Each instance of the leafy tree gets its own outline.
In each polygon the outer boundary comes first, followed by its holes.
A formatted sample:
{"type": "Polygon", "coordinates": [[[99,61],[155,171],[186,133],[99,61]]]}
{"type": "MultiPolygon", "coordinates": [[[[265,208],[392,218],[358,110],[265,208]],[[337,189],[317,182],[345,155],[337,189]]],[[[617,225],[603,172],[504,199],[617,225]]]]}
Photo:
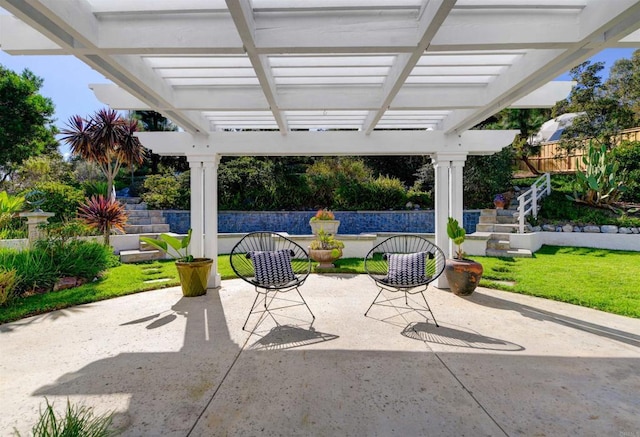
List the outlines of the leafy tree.
{"type": "Polygon", "coordinates": [[[102,109],[89,118],[85,119],[77,115],[70,118],[67,124],[68,128],[61,131],[64,135],[63,140],[70,145],[72,154],[77,155],[86,160],[97,163],[107,179],[109,194],[111,196],[114,181],[122,165],[138,165],[143,162],[145,153],[143,147],[138,138],[133,135],[137,130],[137,121],[133,120],[128,121],[119,116],[116,111],[108,109],[102,109]]]}
{"type": "Polygon", "coordinates": [[[584,147],[586,140],[591,140],[609,147],[619,131],[633,126],[634,122],[632,110],[620,101],[614,93],[608,91],[599,74],[604,67],[604,63],[598,62],[592,64],[588,61],[574,68],[570,72],[572,79],[578,82],[571,92],[568,98],[557,103],[552,112],[552,118],[565,113],[584,113],[574,119],[571,125],[564,129],[560,145],[568,150],[584,147]]]}
{"type": "Polygon", "coordinates": [[[411,155],[409,156],[368,156],[362,157],[363,162],[372,170],[374,176],[386,176],[398,179],[408,186],[412,186],[414,184],[416,177],[415,175],[422,166],[430,161],[430,157],[425,155],[411,155]]]}
{"type": "Polygon", "coordinates": [[[21,165],[17,167],[12,177],[13,190],[17,192],[31,190],[35,185],[55,181],[73,185],[76,181],[73,177],[71,164],[64,161],[62,155],[57,152],[28,157],[21,165]]]}
{"type": "Polygon", "coordinates": [[[542,108],[527,109],[507,108],[498,113],[481,125],[482,129],[496,129],[500,130],[507,129],[516,129],[520,130],[520,134],[516,135],[511,145],[516,159],[522,160],[533,174],[541,173],[531,164],[529,158],[540,153],[541,145],[533,140],[534,135],[538,132],[543,123],[549,119],[551,114],[551,110],[542,108]]]}
{"type": "Polygon", "coordinates": [[[223,159],[220,165],[218,174],[219,192],[219,205],[221,210],[269,210],[273,208],[276,201],[276,190],[277,184],[274,169],[274,164],[272,160],[253,157],[242,157],[238,158],[223,159]]]}
{"type": "Polygon", "coordinates": [[[38,93],[44,81],[28,70],[24,70],[20,75],[0,66],[0,184],[8,179],[18,166],[28,157],[56,149],[57,143],[54,137],[57,131],[51,123],[54,112],[54,106],[51,99],[44,97],[38,93]]]}
{"type": "Polygon", "coordinates": [[[631,59],[620,59],[615,62],[610,70],[608,78],[605,83],[606,93],[615,97],[623,106],[627,107],[632,111],[635,121],[634,126],[640,125],[640,50],[636,50],[633,54],[631,59]]]}

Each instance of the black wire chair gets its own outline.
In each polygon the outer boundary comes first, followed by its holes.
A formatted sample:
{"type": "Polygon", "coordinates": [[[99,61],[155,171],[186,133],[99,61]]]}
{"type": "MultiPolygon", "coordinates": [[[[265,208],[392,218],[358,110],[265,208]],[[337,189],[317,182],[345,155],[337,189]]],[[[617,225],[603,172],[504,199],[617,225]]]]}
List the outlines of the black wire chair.
{"type": "Polygon", "coordinates": [[[424,293],[427,289],[429,284],[438,278],[443,272],[445,268],[445,256],[441,249],[423,237],[415,235],[401,235],[388,238],[370,250],[365,259],[364,266],[366,272],[380,289],[376,297],[365,313],[366,317],[374,304],[385,305],[398,298],[378,300],[384,290],[392,292],[404,292],[405,305],[410,308],[407,295],[420,293],[426,305],[425,309],[429,311],[436,326],[439,326],[431,310],[424,293]]]}
{"type": "Polygon", "coordinates": [[[267,313],[278,324],[271,311],[295,306],[304,305],[315,321],[315,316],[300,293],[298,287],[304,283],[311,271],[311,261],[308,254],[301,246],[289,239],[275,232],[254,232],[246,235],[233,248],[230,255],[230,264],[237,276],[254,286],[257,294],[250,311],[242,328],[244,330],[252,314],[267,313]],[[301,302],[294,302],[288,301],[287,305],[274,308],[272,305],[277,294],[294,290],[300,296],[301,302]],[[259,299],[262,295],[264,302],[263,309],[259,309],[259,299]]]}

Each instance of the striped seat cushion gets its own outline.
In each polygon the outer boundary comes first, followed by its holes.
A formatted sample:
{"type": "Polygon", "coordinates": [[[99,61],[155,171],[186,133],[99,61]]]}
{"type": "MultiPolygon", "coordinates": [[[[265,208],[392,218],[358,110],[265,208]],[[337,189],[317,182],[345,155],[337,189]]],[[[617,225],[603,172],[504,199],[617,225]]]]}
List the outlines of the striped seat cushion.
{"type": "Polygon", "coordinates": [[[284,285],[296,280],[297,278],[293,271],[291,261],[291,255],[289,250],[278,250],[274,251],[251,251],[250,258],[253,264],[256,280],[260,285],[273,286],[284,285]]]}
{"type": "Polygon", "coordinates": [[[400,285],[404,286],[417,285],[423,283],[428,279],[425,272],[425,260],[428,254],[427,252],[416,252],[418,253],[400,254],[387,254],[388,266],[388,273],[385,282],[394,285],[400,285]]]}

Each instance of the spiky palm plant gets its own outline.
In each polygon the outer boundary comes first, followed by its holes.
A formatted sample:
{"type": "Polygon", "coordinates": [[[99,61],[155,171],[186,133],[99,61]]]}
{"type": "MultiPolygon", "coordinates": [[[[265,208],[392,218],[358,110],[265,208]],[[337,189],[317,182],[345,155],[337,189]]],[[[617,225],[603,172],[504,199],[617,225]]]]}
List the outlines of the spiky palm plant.
{"type": "Polygon", "coordinates": [[[89,225],[99,230],[104,235],[104,245],[110,245],[110,234],[112,229],[117,229],[124,232],[124,227],[127,222],[128,217],[124,206],[113,198],[106,198],[101,195],[96,196],[92,196],[86,203],[81,205],[78,210],[78,216],[89,225]]]}
{"type": "Polygon", "coordinates": [[[145,154],[144,148],[138,138],[133,135],[137,130],[137,120],[128,121],[121,117],[116,111],[109,109],[102,109],[95,113],[92,117],[85,119],[77,115],[70,118],[67,124],[67,128],[62,130],[62,140],[70,145],[72,154],[79,156],[88,161],[96,163],[107,178],[109,198],[111,196],[114,180],[122,165],[138,165],[143,163],[145,154]]]}

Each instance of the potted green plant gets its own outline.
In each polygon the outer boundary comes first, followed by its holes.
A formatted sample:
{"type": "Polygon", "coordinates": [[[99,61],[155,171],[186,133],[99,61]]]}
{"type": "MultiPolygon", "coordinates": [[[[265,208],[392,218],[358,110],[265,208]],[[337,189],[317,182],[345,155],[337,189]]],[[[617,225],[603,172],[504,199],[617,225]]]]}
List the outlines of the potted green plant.
{"type": "Polygon", "coordinates": [[[146,237],[140,237],[140,240],[169,255],[175,259],[183,294],[186,297],[192,297],[206,294],[207,285],[213,262],[212,258],[195,258],[188,253],[188,249],[193,231],[190,228],[184,239],[165,233],[159,235],[158,239],[146,237]]]}
{"type": "Polygon", "coordinates": [[[479,283],[483,272],[483,268],[481,264],[475,261],[464,258],[465,254],[461,246],[465,240],[466,234],[465,229],[459,225],[458,221],[451,217],[448,218],[447,231],[448,237],[453,241],[457,248],[453,259],[447,259],[445,267],[445,275],[449,283],[450,288],[453,293],[459,296],[466,296],[472,294],[479,283]]]}
{"type": "Polygon", "coordinates": [[[322,229],[328,234],[333,235],[337,234],[340,221],[335,219],[335,216],[333,212],[325,208],[326,209],[320,209],[316,212],[315,216],[310,219],[310,224],[312,231],[313,235],[317,236],[320,229],[322,229]]]}
{"type": "Polygon", "coordinates": [[[344,243],[325,231],[324,229],[320,229],[317,234],[317,238],[312,241],[309,246],[309,254],[310,258],[319,263],[318,268],[321,269],[334,268],[333,262],[342,256],[342,250],[344,247],[344,243]]]}

